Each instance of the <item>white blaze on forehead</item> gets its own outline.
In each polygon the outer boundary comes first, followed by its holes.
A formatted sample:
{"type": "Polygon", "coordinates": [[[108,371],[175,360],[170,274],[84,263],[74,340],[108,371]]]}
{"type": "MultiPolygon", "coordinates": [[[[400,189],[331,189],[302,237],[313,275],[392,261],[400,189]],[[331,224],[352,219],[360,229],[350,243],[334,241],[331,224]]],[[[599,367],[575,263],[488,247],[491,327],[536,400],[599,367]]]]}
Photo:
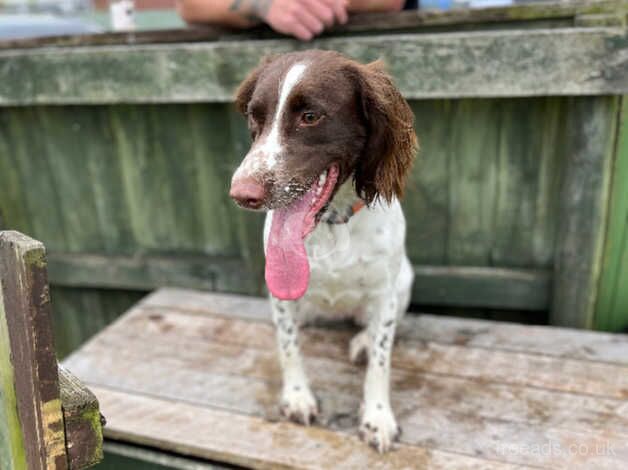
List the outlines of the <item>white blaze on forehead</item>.
{"type": "Polygon", "coordinates": [[[258,170],[271,170],[277,162],[277,158],[280,154],[282,149],[280,131],[280,124],[290,95],[295,86],[299,83],[302,78],[308,65],[300,62],[291,66],[279,86],[278,95],[278,100],[270,131],[266,137],[253,148],[245,158],[237,172],[249,174],[255,173],[258,170]]]}
{"type": "Polygon", "coordinates": [[[278,102],[271,128],[271,130],[262,146],[262,150],[266,155],[268,159],[268,165],[271,169],[276,162],[276,157],[281,151],[281,144],[280,140],[279,127],[288,98],[292,90],[301,79],[306,68],[306,64],[297,63],[289,69],[281,85],[278,102]]]}

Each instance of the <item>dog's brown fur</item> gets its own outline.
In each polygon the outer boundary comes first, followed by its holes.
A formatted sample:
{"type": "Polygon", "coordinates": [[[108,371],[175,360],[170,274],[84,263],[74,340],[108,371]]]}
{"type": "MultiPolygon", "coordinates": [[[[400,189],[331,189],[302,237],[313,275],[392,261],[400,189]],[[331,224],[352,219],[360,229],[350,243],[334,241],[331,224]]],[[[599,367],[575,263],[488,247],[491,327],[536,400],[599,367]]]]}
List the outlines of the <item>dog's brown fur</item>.
{"type": "MultiPolygon", "coordinates": [[[[417,149],[417,141],[413,126],[413,113],[387,73],[381,61],[363,65],[333,51],[308,51],[264,58],[242,83],[236,93],[235,101],[237,109],[248,117],[253,140],[265,133],[274,110],[271,103],[277,103],[277,77],[282,76],[289,67],[298,61],[309,61],[316,72],[312,73],[298,85],[291,107],[298,109],[301,101],[306,105],[317,104],[327,121],[306,132],[285,132],[288,154],[285,173],[290,175],[290,181],[282,180],[275,181],[276,186],[294,185],[305,188],[326,168],[335,162],[340,167],[340,184],[353,175],[357,194],[368,204],[381,197],[387,201],[402,197],[406,179],[417,149]],[[299,155],[298,159],[290,160],[290,155],[299,155]]],[[[273,188],[267,188],[270,202],[267,207],[291,202],[273,197],[273,188]]],[[[266,187],[270,178],[265,178],[266,187]]]]}

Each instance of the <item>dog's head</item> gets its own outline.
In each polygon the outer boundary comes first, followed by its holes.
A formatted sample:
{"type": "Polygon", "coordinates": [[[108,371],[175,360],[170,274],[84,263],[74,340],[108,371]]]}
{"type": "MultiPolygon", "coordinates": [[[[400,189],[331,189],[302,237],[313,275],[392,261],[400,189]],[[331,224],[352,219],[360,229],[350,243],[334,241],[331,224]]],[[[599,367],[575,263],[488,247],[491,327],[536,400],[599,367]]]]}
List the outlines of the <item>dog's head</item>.
{"type": "MultiPolygon", "coordinates": [[[[250,150],[233,176],[230,195],[240,206],[250,209],[275,210],[273,225],[278,225],[276,234],[286,232],[277,243],[296,245],[301,251],[303,238],[312,231],[340,185],[349,178],[353,178],[356,194],[368,204],[379,198],[389,201],[402,195],[406,178],[416,151],[417,144],[413,126],[413,115],[407,103],[396,88],[380,62],[363,65],[332,51],[309,51],[286,54],[264,59],[241,84],[236,96],[236,106],[247,117],[253,143],[250,150]]],[[[281,257],[296,262],[296,257],[286,257],[285,246],[281,257]]],[[[296,293],[277,297],[295,297],[296,293]]],[[[269,262],[267,249],[267,282],[269,262]]]]}

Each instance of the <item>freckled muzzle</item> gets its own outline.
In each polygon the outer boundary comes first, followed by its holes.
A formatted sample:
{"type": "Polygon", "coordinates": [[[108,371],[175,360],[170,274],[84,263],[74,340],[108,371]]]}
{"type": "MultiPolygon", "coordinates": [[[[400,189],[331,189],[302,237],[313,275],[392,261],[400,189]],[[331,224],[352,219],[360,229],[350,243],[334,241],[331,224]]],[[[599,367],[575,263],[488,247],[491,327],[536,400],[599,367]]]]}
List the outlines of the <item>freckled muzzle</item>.
{"type": "Polygon", "coordinates": [[[254,148],[247,155],[232,177],[229,195],[241,207],[252,210],[273,210],[291,205],[306,195],[311,189],[316,199],[321,195],[330,170],[335,174],[339,172],[337,164],[332,164],[316,176],[304,176],[313,172],[313,168],[288,168],[285,164],[285,159],[280,156],[276,156],[272,159],[263,152],[254,148]],[[269,165],[269,160],[276,161],[273,165],[269,165]]]}

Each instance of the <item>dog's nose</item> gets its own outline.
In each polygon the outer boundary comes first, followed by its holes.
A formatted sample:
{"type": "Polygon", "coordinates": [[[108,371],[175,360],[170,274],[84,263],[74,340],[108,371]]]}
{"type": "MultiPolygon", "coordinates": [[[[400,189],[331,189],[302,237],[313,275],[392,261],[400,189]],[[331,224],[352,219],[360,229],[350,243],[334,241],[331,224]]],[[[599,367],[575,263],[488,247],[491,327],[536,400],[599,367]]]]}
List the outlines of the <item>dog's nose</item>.
{"type": "Polygon", "coordinates": [[[259,183],[252,178],[248,177],[242,178],[235,178],[232,182],[229,194],[240,206],[250,209],[258,209],[262,207],[266,196],[266,192],[264,186],[259,183]]]}

